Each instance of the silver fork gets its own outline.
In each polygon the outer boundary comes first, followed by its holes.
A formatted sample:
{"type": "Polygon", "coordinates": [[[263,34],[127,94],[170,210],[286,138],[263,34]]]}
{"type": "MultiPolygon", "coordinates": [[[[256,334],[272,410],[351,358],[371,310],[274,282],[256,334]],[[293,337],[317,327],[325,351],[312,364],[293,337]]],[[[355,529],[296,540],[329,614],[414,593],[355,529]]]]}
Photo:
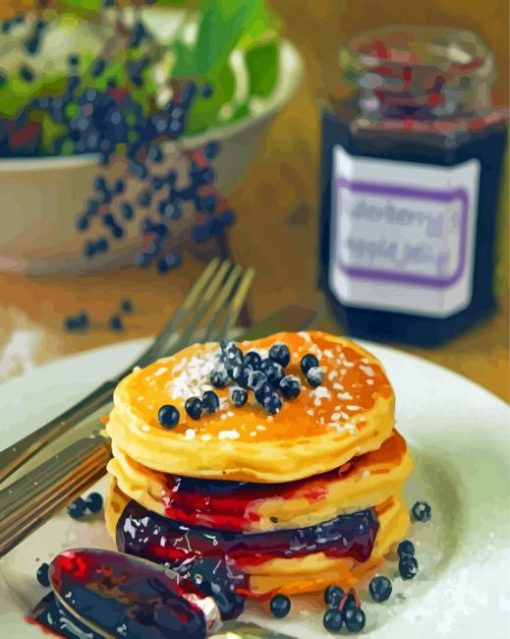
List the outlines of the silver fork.
{"type": "MultiPolygon", "coordinates": [[[[254,276],[254,270],[250,268],[245,271],[238,265],[215,258],[206,267],[171,320],[163,328],[154,341],[136,361],[114,379],[106,381],[73,406],[62,413],[16,443],[0,452],[0,484],[34,455],[55,439],[90,416],[110,402],[113,390],[120,380],[136,366],[143,367],[156,359],[177,351],[192,341],[197,341],[197,330],[203,320],[207,319],[202,335],[202,339],[223,339],[234,325],[254,276]]],[[[0,517],[4,510],[0,507],[0,517]]]]}
{"type": "MultiPolygon", "coordinates": [[[[0,492],[0,557],[8,552],[64,506],[78,496],[96,480],[104,474],[106,465],[111,455],[109,440],[98,431],[87,437],[79,440],[0,492]]],[[[159,357],[175,352],[192,341],[219,340],[224,339],[234,326],[254,275],[253,269],[243,270],[237,265],[213,260],[193,287],[181,308],[152,344],[133,365],[144,365],[159,357]],[[202,332],[197,333],[201,320],[205,320],[202,332]],[[176,338],[174,331],[181,327],[181,332],[176,338]]],[[[111,385],[117,383],[111,380],[89,395],[96,410],[100,406],[95,399],[95,393],[100,393],[101,401],[106,405],[111,396],[111,385]],[[109,392],[105,398],[105,390],[108,386],[109,392]]],[[[76,425],[86,412],[86,398],[77,405],[81,409],[72,415],[72,424],[76,425]]]]}

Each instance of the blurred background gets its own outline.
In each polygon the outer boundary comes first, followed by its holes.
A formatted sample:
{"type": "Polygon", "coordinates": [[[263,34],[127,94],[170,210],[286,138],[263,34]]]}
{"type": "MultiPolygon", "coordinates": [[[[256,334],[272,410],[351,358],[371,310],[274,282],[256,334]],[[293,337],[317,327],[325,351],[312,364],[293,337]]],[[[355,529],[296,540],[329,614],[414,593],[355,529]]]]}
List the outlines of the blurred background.
{"type": "MultiPolygon", "coordinates": [[[[94,0],[51,2],[6,0],[0,4],[0,75],[0,382],[55,358],[118,341],[154,334],[175,309],[211,255],[221,253],[257,270],[246,319],[256,322],[283,307],[295,305],[316,311],[315,327],[390,343],[455,370],[508,400],[508,171],[506,167],[506,106],[508,102],[508,3],[503,0],[436,0],[428,3],[325,0],[309,3],[279,0],[205,0],[201,2],[113,3],[94,0]],[[388,292],[378,287],[358,291],[362,257],[346,250],[341,292],[332,283],[335,236],[341,244],[332,185],[345,169],[350,186],[368,171],[352,157],[439,167],[428,186],[439,189],[466,188],[473,202],[469,215],[476,221],[468,229],[461,282],[465,287],[453,302],[437,287],[439,298],[402,302],[413,283],[390,283],[396,302],[388,307],[388,292]],[[356,39],[357,34],[397,24],[413,37],[396,41],[392,30],[356,39]],[[479,174],[446,173],[445,169],[474,159],[478,162],[479,174]],[[346,150],[347,162],[335,160],[335,147],[346,150]],[[162,159],[151,149],[164,148],[162,159]],[[461,36],[464,29],[480,38],[461,36]]],[[[455,211],[443,211],[450,234],[438,239],[447,245],[455,239],[455,211]]],[[[370,265],[380,274],[384,267],[372,255],[370,265]]],[[[420,187],[427,181],[421,174],[413,178],[420,187]]],[[[364,231],[350,220],[352,233],[364,231]]]]}

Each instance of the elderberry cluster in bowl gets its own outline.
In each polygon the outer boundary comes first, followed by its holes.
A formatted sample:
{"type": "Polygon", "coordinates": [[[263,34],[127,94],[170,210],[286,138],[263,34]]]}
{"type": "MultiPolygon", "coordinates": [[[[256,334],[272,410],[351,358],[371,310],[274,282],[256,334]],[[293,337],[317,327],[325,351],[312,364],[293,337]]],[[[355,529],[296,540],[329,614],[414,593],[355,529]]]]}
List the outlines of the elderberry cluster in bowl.
{"type": "MultiPolygon", "coordinates": [[[[284,400],[291,400],[297,397],[301,391],[301,380],[295,375],[287,374],[285,370],[290,361],[291,355],[288,346],[283,343],[276,343],[269,349],[268,357],[264,358],[256,351],[248,351],[245,356],[240,348],[233,342],[229,342],[221,347],[220,361],[210,375],[210,383],[217,388],[224,388],[231,383],[230,397],[233,404],[237,406],[243,406],[247,401],[250,390],[259,404],[271,415],[277,414],[282,408],[284,400]]],[[[323,372],[316,357],[310,353],[301,358],[301,368],[308,383],[314,387],[322,384],[323,372]]]]}

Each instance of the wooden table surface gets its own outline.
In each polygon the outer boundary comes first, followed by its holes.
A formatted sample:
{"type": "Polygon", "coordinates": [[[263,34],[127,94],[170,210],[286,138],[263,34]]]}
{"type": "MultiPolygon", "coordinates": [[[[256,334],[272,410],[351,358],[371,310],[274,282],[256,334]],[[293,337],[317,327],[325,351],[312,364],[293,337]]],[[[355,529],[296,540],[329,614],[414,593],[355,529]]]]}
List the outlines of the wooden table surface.
{"type": "MultiPolygon", "coordinates": [[[[231,200],[238,213],[238,221],[232,233],[233,252],[242,264],[255,266],[257,274],[250,300],[251,315],[256,322],[283,305],[295,304],[323,309],[320,328],[342,332],[324,307],[322,295],[317,288],[317,259],[318,201],[317,186],[319,150],[319,122],[316,96],[324,89],[324,75],[320,60],[337,46],[330,29],[327,42],[315,33],[317,47],[307,44],[307,33],[325,22],[291,10],[287,3],[275,0],[274,4],[283,15],[288,34],[303,49],[308,69],[302,88],[293,100],[276,119],[260,153],[240,186],[232,193],[231,200]]],[[[203,266],[197,258],[186,254],[184,267],[167,277],[130,267],[115,271],[79,276],[62,276],[30,279],[24,276],[0,274],[0,381],[6,380],[34,366],[65,355],[127,339],[154,334],[183,298],[189,286],[203,266]],[[62,328],[63,317],[84,308],[94,318],[91,330],[84,334],[68,334],[62,328]],[[136,311],[125,319],[125,330],[113,334],[107,327],[107,321],[123,296],[131,297],[136,311]]],[[[508,401],[509,397],[508,342],[508,250],[500,256],[498,270],[499,312],[491,319],[439,349],[401,348],[448,367],[477,382],[508,401]]],[[[503,226],[501,247],[507,244],[507,227],[503,226]]]]}

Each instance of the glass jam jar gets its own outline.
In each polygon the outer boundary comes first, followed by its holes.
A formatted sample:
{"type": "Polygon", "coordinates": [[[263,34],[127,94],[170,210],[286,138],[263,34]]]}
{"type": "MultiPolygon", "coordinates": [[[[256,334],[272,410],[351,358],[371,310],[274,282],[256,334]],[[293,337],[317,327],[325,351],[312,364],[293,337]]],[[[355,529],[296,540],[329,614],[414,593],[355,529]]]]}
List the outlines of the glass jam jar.
{"type": "Polygon", "coordinates": [[[506,143],[506,109],[492,106],[491,89],[495,73],[492,54],[475,34],[450,29],[393,27],[362,34],[354,38],[340,53],[342,72],[352,88],[350,96],[336,90],[322,113],[321,219],[320,239],[321,283],[346,333],[372,339],[435,345],[458,334],[496,309],[493,285],[496,222],[499,190],[506,143]]]}

